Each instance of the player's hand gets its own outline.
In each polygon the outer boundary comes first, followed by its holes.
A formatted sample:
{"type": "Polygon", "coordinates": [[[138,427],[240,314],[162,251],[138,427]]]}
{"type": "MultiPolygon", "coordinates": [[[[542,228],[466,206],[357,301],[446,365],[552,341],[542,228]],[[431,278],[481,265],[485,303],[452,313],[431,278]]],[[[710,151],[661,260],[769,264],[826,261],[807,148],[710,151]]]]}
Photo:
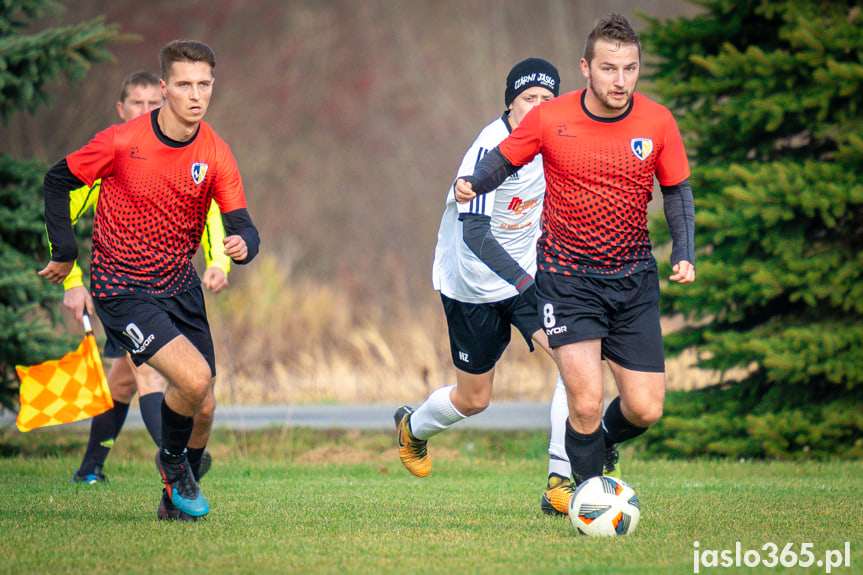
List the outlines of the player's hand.
{"type": "Polygon", "coordinates": [[[682,260],[672,267],[674,274],[668,279],[683,284],[693,283],[695,279],[695,266],[686,260],[682,260]]]}
{"type": "Polygon", "coordinates": [[[224,238],[223,243],[225,249],[224,253],[236,262],[243,262],[248,255],[248,249],[246,244],[242,237],[238,235],[232,235],[224,238]]]}
{"type": "Polygon", "coordinates": [[[57,262],[52,260],[47,264],[45,268],[38,272],[38,275],[45,278],[53,284],[61,284],[71,272],[75,262],[57,262]]]}
{"type": "Polygon", "coordinates": [[[63,305],[71,311],[76,321],[82,322],[83,313],[85,309],[90,316],[95,315],[92,297],[87,289],[83,286],[77,286],[69,289],[64,292],[63,305]]]}
{"type": "Polygon", "coordinates": [[[461,178],[456,180],[455,189],[455,197],[457,202],[463,204],[468,202],[477,196],[476,195],[472,188],[472,184],[461,178]]]}
{"type": "Polygon", "coordinates": [[[210,266],[205,271],[203,275],[202,282],[212,293],[217,293],[227,286],[229,282],[225,273],[221,268],[214,266],[210,266]]]}

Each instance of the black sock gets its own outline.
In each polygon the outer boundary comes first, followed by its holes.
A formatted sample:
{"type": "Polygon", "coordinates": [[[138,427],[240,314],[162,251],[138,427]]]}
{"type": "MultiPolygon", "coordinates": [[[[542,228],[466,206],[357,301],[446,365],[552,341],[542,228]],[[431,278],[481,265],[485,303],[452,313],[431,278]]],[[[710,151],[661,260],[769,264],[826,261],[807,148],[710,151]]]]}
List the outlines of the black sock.
{"type": "Polygon", "coordinates": [[[114,414],[114,424],[115,428],[114,433],[114,440],[118,437],[123,427],[126,420],[129,408],[129,403],[123,403],[114,401],[115,407],[111,410],[114,414]]]}
{"type": "Polygon", "coordinates": [[[604,432],[601,425],[593,433],[586,435],[577,432],[572,428],[568,419],[566,420],[565,447],[570,463],[574,481],[577,485],[590,478],[603,475],[605,459],[605,447],[604,432]]]}
{"type": "Polygon", "coordinates": [[[172,410],[163,398],[161,405],[162,423],[160,450],[162,460],[168,463],[180,463],[185,457],[185,450],[193,428],[193,418],[181,415],[172,410]]]}
{"type": "Polygon", "coordinates": [[[191,470],[196,481],[200,479],[200,471],[201,459],[205,448],[187,448],[187,456],[191,470]]]}
{"type": "Polygon", "coordinates": [[[139,404],[143,421],[154,442],[159,447],[161,440],[161,427],[162,417],[161,406],[164,395],[161,391],[139,396],[139,404]]]}
{"type": "Polygon", "coordinates": [[[129,404],[115,401],[114,407],[101,414],[94,416],[91,422],[90,434],[87,447],[80,467],[77,474],[82,477],[89,474],[100,473],[117,436],[128,411],[129,404]]]}
{"type": "Polygon", "coordinates": [[[626,419],[622,412],[620,405],[620,398],[616,397],[609,405],[603,418],[602,426],[605,431],[605,443],[607,447],[636,437],[644,433],[649,428],[636,426],[626,419]]]}

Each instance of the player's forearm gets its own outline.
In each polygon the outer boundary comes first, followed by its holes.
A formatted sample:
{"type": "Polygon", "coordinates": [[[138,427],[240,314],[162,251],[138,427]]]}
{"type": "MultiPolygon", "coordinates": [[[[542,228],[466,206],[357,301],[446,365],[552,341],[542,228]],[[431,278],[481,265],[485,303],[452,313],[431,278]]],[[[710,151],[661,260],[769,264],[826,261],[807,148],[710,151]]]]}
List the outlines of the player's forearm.
{"type": "Polygon", "coordinates": [[[490,226],[490,218],[484,215],[472,214],[463,214],[461,218],[463,225],[463,240],[473,253],[494,272],[522,293],[533,284],[533,278],[503,247],[492,234],[490,226]]]}
{"type": "Polygon", "coordinates": [[[685,260],[695,265],[694,252],[694,199],[690,183],[687,179],[679,184],[672,186],[661,186],[663,197],[663,206],[672,241],[671,266],[685,260]]]}
{"type": "Polygon", "coordinates": [[[50,169],[44,177],[44,196],[46,225],[51,251],[51,260],[59,262],[66,262],[73,261],[77,258],[78,249],[72,228],[70,212],[70,191],[85,184],[72,174],[67,165],[65,158],[50,169]]]}
{"type": "Polygon", "coordinates": [[[505,180],[519,169],[519,166],[515,166],[501,154],[497,146],[485,155],[475,167],[473,175],[462,178],[470,183],[474,192],[478,195],[487,193],[495,189],[502,184],[505,180]]]}
{"type": "Polygon", "coordinates": [[[222,214],[223,221],[226,235],[239,235],[244,241],[246,245],[248,253],[245,259],[241,261],[233,260],[238,264],[243,265],[249,263],[257,254],[259,250],[260,240],[258,232],[251,220],[247,210],[243,208],[222,214]]]}

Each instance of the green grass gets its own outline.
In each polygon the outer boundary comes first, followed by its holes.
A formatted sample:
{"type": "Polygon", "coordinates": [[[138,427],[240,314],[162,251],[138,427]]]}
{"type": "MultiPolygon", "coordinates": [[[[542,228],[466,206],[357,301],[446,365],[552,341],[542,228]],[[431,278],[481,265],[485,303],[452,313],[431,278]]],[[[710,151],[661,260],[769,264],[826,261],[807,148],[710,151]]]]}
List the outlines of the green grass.
{"type": "MultiPolygon", "coordinates": [[[[143,431],[124,432],[108,462],[109,485],[79,486],[69,482],[86,440],[86,431],[0,432],[4,456],[0,462],[0,573],[207,573],[508,573],[692,573],[695,540],[702,550],[760,549],[769,542],[799,552],[803,543],[811,543],[816,559],[851,542],[851,567],[834,567],[833,573],[859,573],[863,564],[860,491],[863,486],[860,461],[810,462],[650,461],[623,456],[624,477],[639,491],[643,512],[637,532],[630,537],[594,539],[576,535],[567,519],[543,517],[538,505],[546,470],[544,432],[497,433],[454,430],[431,441],[434,473],[421,481],[408,474],[398,461],[391,433],[272,429],[244,434],[217,430],[210,445],[216,464],[202,484],[213,508],[207,520],[192,524],[159,522],[155,516],[160,487],[152,461],[154,450],[143,431]]],[[[825,567],[784,568],[780,565],[772,569],[701,567],[701,573],[825,573],[825,567]]]]}

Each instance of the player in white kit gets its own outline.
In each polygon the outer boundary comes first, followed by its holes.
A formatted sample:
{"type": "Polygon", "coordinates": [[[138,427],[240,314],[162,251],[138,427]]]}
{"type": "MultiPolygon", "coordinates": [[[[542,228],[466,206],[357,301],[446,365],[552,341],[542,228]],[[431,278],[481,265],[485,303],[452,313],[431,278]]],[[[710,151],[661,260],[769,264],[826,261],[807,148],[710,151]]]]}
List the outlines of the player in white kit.
{"type": "MultiPolygon", "coordinates": [[[[447,319],[453,361],[456,367],[456,384],[437,389],[415,410],[403,405],[395,414],[401,461],[410,472],[419,477],[427,476],[431,469],[427,446],[428,439],[467,417],[482,412],[489,404],[496,364],[510,341],[511,325],[519,330],[532,350],[534,341],[552,356],[538,315],[533,277],[536,269],[536,244],[539,236],[545,186],[541,157],[537,156],[532,162],[522,167],[495,190],[467,204],[458,204],[450,187],[438,235],[433,268],[433,285],[440,293],[447,319]]],[[[456,177],[472,174],[476,163],[507,136],[532,108],[555,97],[559,91],[559,75],[554,66],[544,60],[531,58],[517,64],[508,75],[505,97],[506,112],[482,130],[463,158],[456,177]]],[[[550,474],[564,479],[568,488],[570,473],[562,435],[552,432],[550,474]],[[558,446],[553,439],[559,435],[558,446]]],[[[560,430],[568,413],[565,392],[559,379],[560,393],[555,393],[559,414],[551,419],[560,421],[560,430]]],[[[552,508],[543,501],[543,509],[552,508]]]]}

